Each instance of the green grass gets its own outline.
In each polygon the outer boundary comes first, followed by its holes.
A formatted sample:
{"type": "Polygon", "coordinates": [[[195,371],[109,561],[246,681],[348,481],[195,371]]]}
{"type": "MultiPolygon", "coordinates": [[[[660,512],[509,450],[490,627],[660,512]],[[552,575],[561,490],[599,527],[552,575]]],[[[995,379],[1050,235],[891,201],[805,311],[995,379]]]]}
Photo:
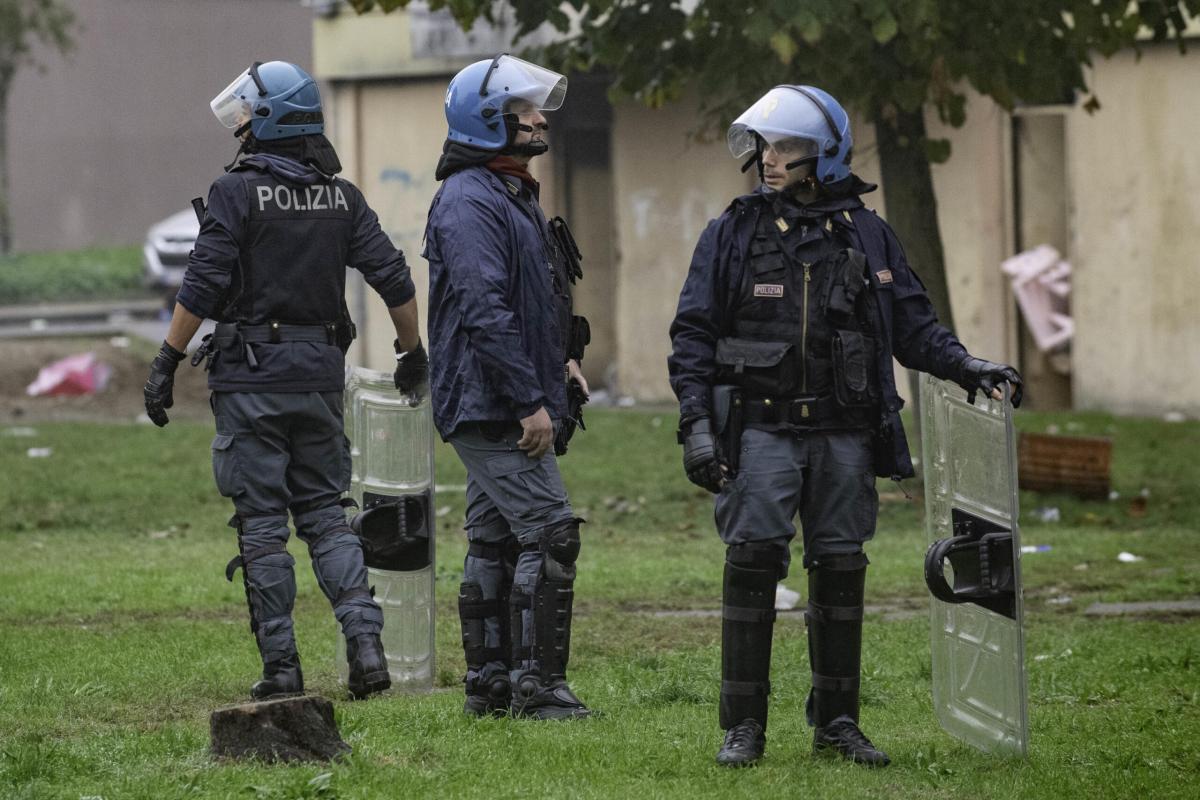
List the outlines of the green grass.
{"type": "MultiPolygon", "coordinates": [[[[209,712],[242,698],[258,667],[240,586],[225,582],[222,567],[235,550],[226,504],[212,488],[208,426],[41,425],[32,439],[0,435],[4,501],[0,531],[0,798],[104,798],[645,797],[1193,797],[1200,785],[1200,684],[1197,675],[1200,622],[1193,618],[1095,619],[1081,613],[1093,601],[1195,598],[1200,595],[1200,554],[1192,522],[1200,508],[1199,425],[1116,419],[1101,415],[1019,415],[1021,426],[1038,431],[1051,424],[1114,437],[1116,502],[1085,502],[1066,497],[1023,496],[1024,509],[1056,505],[1060,523],[1023,519],[1023,540],[1052,548],[1024,558],[1032,755],[1023,763],[985,757],[939,731],[931,707],[928,632],[920,565],[925,545],[918,486],[907,486],[912,503],[887,483],[868,581],[868,603],[916,609],[916,616],[871,617],[865,628],[863,718],[868,734],[893,757],[893,767],[875,773],[812,757],[802,710],[809,677],[803,622],[786,614],[777,627],[768,755],[759,769],[731,772],[716,768],[719,619],[652,615],[651,610],[717,607],[723,551],[712,528],[710,499],[682,478],[670,413],[594,411],[562,466],[575,504],[588,519],[579,570],[571,682],[602,717],[576,723],[542,724],[504,719],[472,721],[460,715],[462,661],[455,605],[462,555],[462,493],[439,494],[438,549],[438,691],[426,696],[395,695],[360,703],[345,702],[332,667],[336,628],[298,544],[297,630],[309,689],[335,699],[340,728],[355,753],[338,764],[293,767],[215,763],[207,755],[209,712]],[[1146,516],[1131,516],[1125,498],[1149,489],[1146,516]],[[26,458],[33,446],[54,448],[50,458],[26,458]],[[1130,565],[1116,561],[1123,549],[1146,559],[1130,565]]],[[[463,471],[448,448],[438,448],[439,483],[462,484],[463,471]]],[[[798,567],[787,584],[803,588],[798,567]]]]}
{"type": "Polygon", "coordinates": [[[142,258],[140,246],[99,248],[70,251],[13,254],[0,256],[0,305],[45,302],[126,298],[146,295],[142,280],[142,258]]]}

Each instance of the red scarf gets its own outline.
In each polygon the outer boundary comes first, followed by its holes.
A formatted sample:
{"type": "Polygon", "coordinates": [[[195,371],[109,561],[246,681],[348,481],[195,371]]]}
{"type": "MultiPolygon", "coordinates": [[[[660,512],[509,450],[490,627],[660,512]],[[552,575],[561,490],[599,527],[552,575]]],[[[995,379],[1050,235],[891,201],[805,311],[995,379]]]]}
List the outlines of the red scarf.
{"type": "Polygon", "coordinates": [[[486,168],[498,174],[506,175],[518,178],[525,185],[536,195],[539,189],[539,185],[528,170],[527,166],[518,162],[514,157],[501,155],[494,158],[485,164],[486,168]]]}

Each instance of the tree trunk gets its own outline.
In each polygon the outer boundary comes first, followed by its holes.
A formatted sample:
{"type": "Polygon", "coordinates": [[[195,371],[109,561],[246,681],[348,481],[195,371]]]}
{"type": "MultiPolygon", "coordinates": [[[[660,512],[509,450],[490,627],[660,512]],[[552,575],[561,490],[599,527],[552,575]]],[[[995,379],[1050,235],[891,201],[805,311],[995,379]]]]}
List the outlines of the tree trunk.
{"type": "Polygon", "coordinates": [[[943,249],[938,223],[937,208],[929,162],[924,145],[926,134],[923,111],[901,112],[892,123],[882,120],[875,125],[884,188],[887,220],[904,246],[909,264],[918,272],[931,300],[940,323],[953,331],[954,325],[950,304],[943,249]]]}
{"type": "MultiPolygon", "coordinates": [[[[908,262],[921,277],[940,323],[952,331],[954,327],[934,191],[929,160],[924,145],[926,134],[923,110],[900,112],[892,123],[877,114],[876,135],[884,187],[886,216],[904,247],[908,262]]],[[[912,403],[911,447],[920,453],[921,437],[919,391],[919,372],[909,371],[909,386],[912,403]]],[[[916,466],[919,479],[923,474],[923,463],[916,466]]]]}
{"type": "Polygon", "coordinates": [[[7,105],[11,80],[11,71],[0,70],[0,256],[7,254],[11,247],[11,234],[9,208],[8,158],[7,145],[7,105]]]}

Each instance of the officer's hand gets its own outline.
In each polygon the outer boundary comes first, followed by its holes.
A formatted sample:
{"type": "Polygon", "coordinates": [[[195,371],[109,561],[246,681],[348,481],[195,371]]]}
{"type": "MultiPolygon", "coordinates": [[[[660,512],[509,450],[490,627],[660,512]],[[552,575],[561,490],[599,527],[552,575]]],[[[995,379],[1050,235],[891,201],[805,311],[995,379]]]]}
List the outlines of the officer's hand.
{"type": "Polygon", "coordinates": [[[553,425],[546,409],[542,407],[533,414],[520,420],[523,431],[523,435],[517,443],[517,447],[525,452],[531,459],[540,459],[553,443],[554,437],[553,425]]]}
{"type": "Polygon", "coordinates": [[[150,374],[144,388],[144,401],[147,414],[153,423],[163,428],[169,420],[164,410],[173,407],[173,385],[174,375],[180,361],[186,356],[164,341],[151,366],[150,374]]]}
{"type": "Polygon", "coordinates": [[[399,391],[406,394],[411,394],[416,401],[420,401],[428,381],[428,370],[429,366],[428,355],[423,345],[419,339],[416,348],[406,352],[402,350],[398,338],[394,342],[397,363],[394,375],[394,384],[399,391]]]}
{"type": "Polygon", "coordinates": [[[719,493],[727,480],[728,469],[722,462],[718,446],[711,429],[711,423],[708,417],[700,417],[690,422],[685,429],[680,431],[679,438],[684,447],[683,456],[684,469],[690,481],[712,493],[719,493]]]}
{"type": "Polygon", "coordinates": [[[1022,398],[1023,382],[1018,372],[1013,367],[968,356],[961,364],[959,384],[968,391],[968,402],[973,404],[978,390],[995,399],[1003,397],[999,387],[1007,381],[1012,387],[1011,401],[1014,408],[1019,407],[1022,398]]]}
{"type": "Polygon", "coordinates": [[[572,359],[567,361],[567,369],[568,383],[572,380],[576,381],[582,390],[585,397],[590,398],[590,391],[587,382],[582,373],[579,361],[572,359]]]}

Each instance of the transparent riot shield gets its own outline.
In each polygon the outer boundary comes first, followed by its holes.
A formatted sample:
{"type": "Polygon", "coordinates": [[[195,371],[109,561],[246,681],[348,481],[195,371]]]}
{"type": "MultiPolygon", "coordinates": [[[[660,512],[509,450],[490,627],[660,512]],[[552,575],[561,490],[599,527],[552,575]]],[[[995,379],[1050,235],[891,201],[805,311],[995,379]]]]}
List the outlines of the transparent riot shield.
{"type": "MultiPolygon", "coordinates": [[[[392,373],[348,366],[345,395],[346,432],[351,442],[352,471],[349,495],[360,507],[351,524],[363,543],[364,558],[376,601],[381,605],[384,619],[382,639],[393,687],[410,691],[431,691],[434,673],[434,474],[432,413],[428,393],[418,402],[396,390],[392,373]]],[[[348,676],[344,639],[339,635],[336,657],[339,678],[345,683],[348,676]]]]}
{"type": "Polygon", "coordinates": [[[979,395],[974,405],[967,404],[966,393],[956,385],[925,374],[920,385],[927,535],[931,543],[925,559],[925,578],[931,592],[932,689],[936,716],[946,732],[986,752],[1023,757],[1027,753],[1028,731],[1020,569],[1020,551],[1015,439],[1007,386],[1002,402],[979,395]]]}

